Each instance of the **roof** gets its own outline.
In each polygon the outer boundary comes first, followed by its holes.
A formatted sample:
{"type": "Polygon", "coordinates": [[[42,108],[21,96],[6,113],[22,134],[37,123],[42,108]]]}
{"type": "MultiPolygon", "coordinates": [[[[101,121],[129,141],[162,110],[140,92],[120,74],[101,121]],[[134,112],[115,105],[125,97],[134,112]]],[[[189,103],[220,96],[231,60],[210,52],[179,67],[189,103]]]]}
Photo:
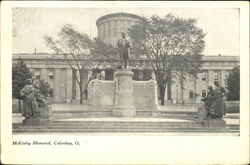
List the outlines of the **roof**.
{"type": "MultiPolygon", "coordinates": [[[[26,54],[23,53],[19,54],[13,54],[12,59],[15,60],[22,60],[20,59],[29,60],[64,60],[64,57],[62,55],[54,54],[26,54]]],[[[240,57],[238,56],[210,56],[204,55],[206,56],[202,56],[202,61],[215,61],[213,62],[220,61],[240,61],[240,57]]]]}
{"type": "Polygon", "coordinates": [[[111,13],[113,14],[108,14],[101,17],[97,19],[96,24],[96,25],[100,24],[98,23],[101,22],[101,21],[111,17],[120,16],[131,17],[136,18],[142,20],[144,20],[143,17],[133,14],[129,13],[111,13]]]}

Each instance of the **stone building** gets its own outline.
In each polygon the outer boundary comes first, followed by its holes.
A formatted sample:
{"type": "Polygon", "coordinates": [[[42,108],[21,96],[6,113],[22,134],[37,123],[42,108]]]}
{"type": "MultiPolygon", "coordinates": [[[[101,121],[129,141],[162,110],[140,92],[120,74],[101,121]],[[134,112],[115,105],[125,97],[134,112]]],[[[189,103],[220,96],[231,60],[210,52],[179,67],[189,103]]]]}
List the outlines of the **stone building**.
{"type": "MultiPolygon", "coordinates": [[[[77,74],[76,70],[72,70],[65,60],[63,56],[51,54],[42,54],[38,55],[34,54],[13,54],[13,63],[23,60],[27,65],[34,73],[37,78],[44,79],[51,84],[51,86],[53,89],[53,95],[52,95],[54,102],[74,102],[79,101],[79,88],[74,78],[74,74],[77,74]]],[[[239,65],[239,57],[235,56],[203,56],[202,60],[203,62],[203,72],[198,74],[198,78],[196,79],[189,77],[184,84],[185,89],[181,91],[180,85],[178,80],[174,81],[171,85],[171,100],[175,103],[180,102],[181,96],[181,92],[183,91],[183,98],[185,103],[200,102],[201,97],[206,95],[208,85],[213,85],[213,81],[218,80],[224,87],[225,83],[225,79],[228,73],[232,70],[234,66],[239,65]],[[199,94],[196,99],[195,94],[199,94]]],[[[150,69],[146,66],[142,65],[138,65],[138,67],[131,69],[136,73],[132,79],[139,81],[148,80],[155,77],[149,73],[150,69]]],[[[108,69],[102,71],[99,79],[106,80],[112,80],[115,69],[111,69],[108,66],[108,69]]],[[[84,71],[84,83],[86,83],[88,78],[91,73],[91,68],[84,71]]],[[[88,104],[88,96],[86,96],[84,102],[88,104]]],[[[138,61],[134,60],[129,62],[134,64],[139,62],[138,61]]],[[[119,63],[119,60],[114,60],[113,63],[119,63]]],[[[166,97],[165,99],[169,98],[167,94],[167,88],[166,90],[166,97]]]]}
{"type": "MultiPolygon", "coordinates": [[[[80,95],[79,88],[74,77],[78,74],[76,70],[72,70],[71,68],[65,60],[63,56],[56,54],[46,54],[38,53],[40,54],[33,53],[35,54],[13,54],[13,63],[23,60],[32,71],[37,78],[44,79],[50,84],[53,89],[53,93],[51,96],[54,102],[79,102],[80,95]]],[[[181,89],[178,79],[175,80],[167,86],[165,97],[166,101],[176,103],[180,103],[182,94],[184,103],[199,103],[202,97],[206,95],[208,86],[213,84],[214,80],[218,80],[224,87],[225,83],[225,79],[228,73],[237,65],[239,65],[239,56],[218,56],[203,56],[202,59],[203,64],[202,67],[202,72],[198,74],[198,78],[197,79],[190,77],[185,81],[184,89],[181,89]]],[[[98,37],[102,39],[107,43],[116,44],[121,32],[126,32],[127,28],[136,23],[143,20],[143,18],[134,14],[122,13],[114,13],[99,18],[96,22],[98,30],[98,37]]],[[[139,60],[131,59],[129,62],[130,67],[134,73],[133,79],[137,81],[144,81],[154,79],[154,75],[149,65],[146,65],[147,60],[139,60]]],[[[113,76],[116,69],[112,64],[119,63],[119,60],[113,60],[109,61],[109,65],[103,70],[98,78],[107,81],[113,80],[113,76]]],[[[91,74],[92,70],[89,68],[83,71],[84,79],[83,84],[87,83],[88,78],[91,74]]],[[[83,103],[87,105],[90,101],[91,89],[91,85],[88,86],[88,94],[85,95],[83,103]]]]}

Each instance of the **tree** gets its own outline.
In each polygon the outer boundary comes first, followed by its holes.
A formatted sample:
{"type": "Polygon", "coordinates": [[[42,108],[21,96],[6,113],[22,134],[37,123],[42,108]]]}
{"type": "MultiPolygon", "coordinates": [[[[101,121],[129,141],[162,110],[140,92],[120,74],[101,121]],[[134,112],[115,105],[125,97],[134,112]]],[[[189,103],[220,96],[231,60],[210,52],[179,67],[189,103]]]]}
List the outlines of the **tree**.
{"type": "Polygon", "coordinates": [[[52,89],[51,88],[49,83],[43,79],[36,79],[36,83],[37,87],[38,88],[40,93],[46,98],[50,95],[52,89]]]}
{"type": "Polygon", "coordinates": [[[31,71],[27,68],[26,64],[22,61],[21,61],[17,63],[12,65],[12,97],[16,99],[18,99],[18,104],[19,102],[18,108],[19,106],[19,112],[21,111],[20,106],[20,99],[21,101],[20,90],[26,85],[26,81],[25,80],[29,78],[32,78],[33,75],[31,71]]]}
{"type": "MultiPolygon", "coordinates": [[[[172,81],[171,76],[174,70],[175,75],[179,78],[181,82],[185,81],[185,77],[190,74],[194,75],[195,78],[197,73],[201,67],[201,59],[202,53],[204,49],[205,44],[204,39],[205,35],[202,30],[196,26],[197,20],[195,19],[185,19],[169,14],[162,18],[155,15],[148,18],[144,18],[145,20],[140,23],[136,24],[127,30],[132,42],[133,48],[136,52],[139,52],[135,55],[141,54],[139,58],[147,58],[155,74],[156,79],[157,83],[160,93],[161,104],[164,105],[165,93],[166,85],[172,81]]],[[[171,95],[171,90],[167,92],[171,95]]],[[[184,88],[182,82],[181,84],[182,88],[184,88]]]]}
{"type": "Polygon", "coordinates": [[[106,65],[107,58],[115,53],[115,49],[110,45],[105,44],[102,40],[96,38],[92,40],[87,34],[81,33],[73,29],[72,25],[63,25],[60,31],[57,35],[58,39],[54,40],[52,37],[46,36],[44,38],[47,45],[53,50],[59,54],[64,56],[65,59],[71,68],[76,70],[75,78],[77,83],[80,90],[80,104],[82,104],[83,95],[87,92],[87,88],[90,81],[96,78],[100,71],[104,69],[106,65]],[[87,83],[83,86],[83,71],[88,68],[92,68],[93,70],[92,74],[89,77],[87,83]]]}
{"type": "Polygon", "coordinates": [[[231,73],[230,72],[228,76],[227,76],[225,84],[226,84],[226,88],[228,91],[227,96],[227,100],[232,101],[241,99],[240,98],[240,66],[235,66],[237,67],[234,67],[231,73]]]}

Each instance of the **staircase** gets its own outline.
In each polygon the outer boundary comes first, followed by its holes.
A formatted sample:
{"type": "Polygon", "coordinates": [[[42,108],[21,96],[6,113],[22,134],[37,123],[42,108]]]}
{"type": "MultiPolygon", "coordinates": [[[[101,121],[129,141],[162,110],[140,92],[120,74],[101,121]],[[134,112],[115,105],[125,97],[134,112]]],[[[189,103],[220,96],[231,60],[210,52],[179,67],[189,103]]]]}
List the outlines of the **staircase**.
{"type": "Polygon", "coordinates": [[[88,114],[83,112],[77,112],[72,113],[68,113],[64,112],[55,114],[54,113],[51,122],[45,125],[35,126],[25,126],[20,123],[13,123],[13,134],[26,133],[87,133],[167,133],[171,135],[176,135],[174,134],[183,135],[216,135],[214,134],[223,135],[239,135],[239,124],[229,124],[225,127],[204,127],[203,125],[196,121],[196,113],[192,112],[177,112],[173,111],[163,112],[158,113],[157,116],[152,117],[136,118],[120,118],[106,117],[100,118],[88,117],[88,114]]]}

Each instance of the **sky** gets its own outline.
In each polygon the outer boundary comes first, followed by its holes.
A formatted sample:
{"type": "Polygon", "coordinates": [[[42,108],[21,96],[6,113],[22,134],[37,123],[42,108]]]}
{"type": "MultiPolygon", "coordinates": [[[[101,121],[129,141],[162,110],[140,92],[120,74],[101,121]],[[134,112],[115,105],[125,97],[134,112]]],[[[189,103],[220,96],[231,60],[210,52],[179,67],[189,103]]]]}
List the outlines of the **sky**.
{"type": "Polygon", "coordinates": [[[103,15],[120,12],[136,14],[142,16],[148,17],[155,15],[162,17],[170,13],[183,18],[197,18],[197,26],[203,29],[206,34],[205,39],[205,49],[203,53],[205,55],[217,55],[219,54],[227,56],[239,56],[239,38],[240,34],[239,25],[239,10],[231,8],[232,9],[214,8],[215,9],[207,8],[192,9],[182,8],[175,9],[165,8],[12,8],[12,21],[13,41],[12,45],[13,49],[13,53],[34,53],[34,48],[38,54],[39,52],[54,53],[46,45],[43,38],[46,34],[54,38],[59,31],[61,26],[65,24],[71,24],[77,31],[88,34],[92,37],[97,37],[97,31],[96,20],[103,15]]]}

